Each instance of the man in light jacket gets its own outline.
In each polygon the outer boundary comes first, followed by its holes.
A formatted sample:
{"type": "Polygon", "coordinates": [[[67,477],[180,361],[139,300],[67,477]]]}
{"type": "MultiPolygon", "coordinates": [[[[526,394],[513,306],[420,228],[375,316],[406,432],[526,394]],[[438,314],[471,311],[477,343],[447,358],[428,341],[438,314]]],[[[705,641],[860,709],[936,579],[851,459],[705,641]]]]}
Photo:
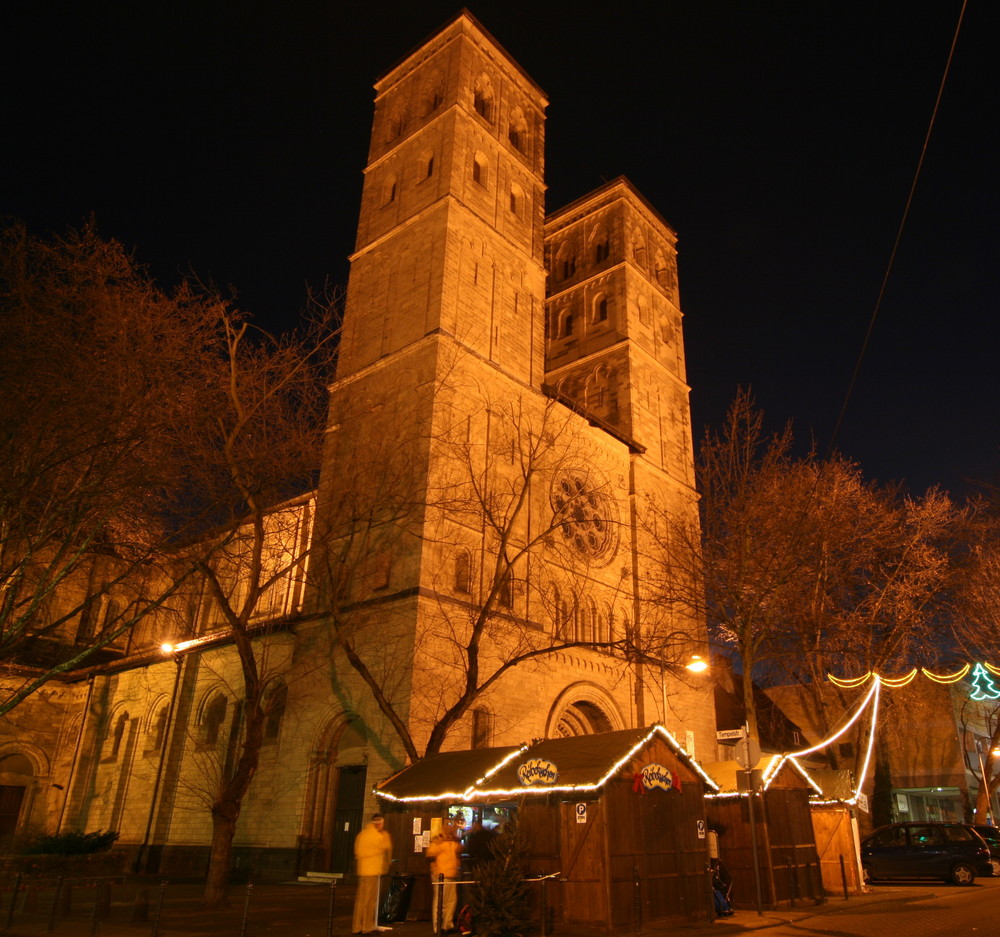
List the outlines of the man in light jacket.
{"type": "Polygon", "coordinates": [[[354,851],[357,864],[358,886],[355,899],[352,929],[352,934],[368,934],[378,929],[378,912],[377,908],[380,876],[388,872],[391,858],[392,844],[390,835],[384,829],[384,818],[376,813],[355,839],[354,851]]]}

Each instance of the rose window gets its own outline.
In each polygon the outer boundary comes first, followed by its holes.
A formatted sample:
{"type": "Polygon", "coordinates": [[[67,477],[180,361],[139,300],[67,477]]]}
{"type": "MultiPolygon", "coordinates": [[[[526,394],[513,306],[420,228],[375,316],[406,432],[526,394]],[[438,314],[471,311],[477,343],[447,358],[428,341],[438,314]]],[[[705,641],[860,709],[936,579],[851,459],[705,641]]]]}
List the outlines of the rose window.
{"type": "Polygon", "coordinates": [[[581,474],[566,475],[555,483],[551,496],[551,502],[556,515],[556,522],[566,543],[580,554],[592,560],[609,560],[614,555],[617,538],[617,528],[612,516],[613,502],[607,495],[590,485],[586,476],[581,474]]]}

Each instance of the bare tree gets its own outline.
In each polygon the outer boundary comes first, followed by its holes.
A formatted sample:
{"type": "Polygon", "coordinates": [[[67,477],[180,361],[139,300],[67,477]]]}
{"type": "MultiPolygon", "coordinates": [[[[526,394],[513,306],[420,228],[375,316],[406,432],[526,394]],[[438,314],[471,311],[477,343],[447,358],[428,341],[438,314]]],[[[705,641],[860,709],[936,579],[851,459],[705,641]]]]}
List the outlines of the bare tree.
{"type": "Polygon", "coordinates": [[[233,836],[241,803],[257,769],[269,687],[257,638],[267,621],[282,617],[273,605],[281,583],[298,575],[308,550],[293,538],[311,501],[292,502],[315,487],[320,462],[328,381],[337,341],[335,296],[312,302],[305,326],[275,337],[252,327],[248,319],[210,289],[186,284],[170,296],[160,291],[118,243],[102,241],[90,227],[49,242],[30,237],[20,225],[3,231],[0,338],[19,353],[0,357],[5,398],[0,411],[0,652],[8,679],[22,675],[0,707],[1,713],[21,701],[53,675],[79,666],[144,622],[175,616],[178,631],[191,635],[206,624],[184,620],[192,593],[205,592],[215,610],[208,615],[213,637],[234,647],[242,681],[231,755],[221,770],[212,803],[213,837],[206,901],[224,900],[233,836]]]}
{"type": "Polygon", "coordinates": [[[761,415],[747,392],[740,392],[720,433],[706,435],[698,463],[703,537],[696,543],[689,528],[665,524],[664,565],[680,566],[666,580],[687,587],[681,594],[664,589],[667,600],[699,605],[698,570],[704,574],[704,608],[711,626],[739,655],[743,669],[743,702],[752,734],[757,732],[753,677],[796,683],[820,732],[825,734],[844,711],[843,701],[830,697],[826,674],[891,668],[936,656],[936,604],[951,575],[951,544],[958,513],[947,497],[934,489],[918,499],[905,496],[898,488],[865,483],[857,466],[840,457],[793,456],[791,428],[767,437],[761,415]]]}
{"type": "Polygon", "coordinates": [[[308,553],[311,499],[288,499],[315,486],[322,446],[327,380],[336,343],[332,306],[327,306],[302,329],[276,337],[254,330],[237,316],[222,314],[226,350],[204,382],[202,411],[206,418],[193,427],[188,479],[199,496],[191,500],[198,515],[212,510],[222,533],[190,548],[189,555],[205,585],[216,627],[233,645],[239,665],[241,683],[228,757],[221,763],[211,807],[213,834],[204,901],[211,906],[226,901],[234,835],[242,804],[258,768],[267,717],[272,675],[264,664],[265,644],[257,640],[263,630],[289,615],[282,601],[288,581],[301,582],[308,553]]]}
{"type": "Polygon", "coordinates": [[[364,483],[338,472],[339,491],[329,493],[328,538],[332,546],[326,558],[324,600],[335,645],[366,686],[412,762],[440,750],[451,731],[515,668],[533,665],[558,652],[579,648],[623,654],[631,637],[602,604],[576,600],[574,590],[608,595],[607,607],[615,605],[621,577],[609,588],[600,570],[614,556],[625,527],[586,432],[578,418],[553,400],[527,395],[497,402],[449,369],[423,418],[414,399],[375,406],[367,399],[354,432],[341,412],[334,420],[343,439],[336,466],[353,466],[364,483]],[[419,581],[422,604],[419,617],[395,614],[379,594],[411,593],[419,581]],[[410,427],[403,435],[380,428],[377,413],[387,413],[392,427],[410,427]]]}
{"type": "MultiPolygon", "coordinates": [[[[988,501],[976,501],[972,506],[972,519],[966,530],[967,551],[962,559],[954,594],[954,644],[969,660],[995,664],[1000,658],[996,633],[996,622],[1000,607],[1000,531],[994,504],[988,501]]],[[[1000,684],[1000,678],[988,671],[978,680],[992,684],[980,689],[980,702],[968,703],[963,715],[964,728],[974,736],[975,751],[967,752],[967,767],[979,780],[975,809],[976,823],[984,823],[990,812],[991,797],[1000,786],[1000,755],[993,754],[1000,749],[1000,705],[991,700],[1000,684]]]]}
{"type": "Polygon", "coordinates": [[[55,675],[100,659],[101,651],[119,642],[146,614],[162,606],[184,578],[158,569],[166,548],[187,532],[168,523],[168,504],[172,495],[173,433],[204,364],[201,350],[211,346],[217,323],[216,301],[184,284],[171,296],[158,289],[118,242],[101,240],[91,226],[48,241],[31,236],[19,223],[0,231],[0,342],[7,352],[0,358],[0,384],[5,388],[0,408],[0,662],[5,676],[0,715],[10,710],[55,675]]]}

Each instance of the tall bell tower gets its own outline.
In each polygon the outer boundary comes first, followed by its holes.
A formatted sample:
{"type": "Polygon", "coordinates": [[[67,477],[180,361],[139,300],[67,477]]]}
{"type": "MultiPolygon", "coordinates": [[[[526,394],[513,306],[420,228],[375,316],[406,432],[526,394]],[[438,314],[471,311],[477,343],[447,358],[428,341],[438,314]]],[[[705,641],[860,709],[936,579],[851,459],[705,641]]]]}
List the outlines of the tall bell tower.
{"type": "Polygon", "coordinates": [[[543,213],[544,93],[468,13],[463,12],[376,83],[375,112],[355,251],[353,255],[337,379],[346,378],[435,334],[451,339],[520,382],[540,387],[543,369],[542,309],[545,283],[542,239],[543,213]]]}

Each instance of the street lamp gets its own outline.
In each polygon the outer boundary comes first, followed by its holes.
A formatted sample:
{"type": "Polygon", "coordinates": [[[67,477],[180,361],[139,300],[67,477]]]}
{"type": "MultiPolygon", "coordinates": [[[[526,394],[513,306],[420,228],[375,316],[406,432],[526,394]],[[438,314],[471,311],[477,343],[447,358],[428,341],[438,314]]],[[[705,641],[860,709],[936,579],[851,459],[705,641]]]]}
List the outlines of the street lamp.
{"type": "MultiPolygon", "coordinates": [[[[660,671],[662,719],[665,726],[667,719],[667,697],[665,679],[665,671],[669,670],[675,674],[679,674],[683,670],[696,674],[701,674],[708,670],[710,666],[708,660],[698,654],[690,654],[685,663],[668,663],[664,658],[662,647],[658,660],[660,671]]],[[[692,641],[691,635],[686,632],[673,632],[664,638],[664,649],[671,638],[682,637],[692,641]]]]}

